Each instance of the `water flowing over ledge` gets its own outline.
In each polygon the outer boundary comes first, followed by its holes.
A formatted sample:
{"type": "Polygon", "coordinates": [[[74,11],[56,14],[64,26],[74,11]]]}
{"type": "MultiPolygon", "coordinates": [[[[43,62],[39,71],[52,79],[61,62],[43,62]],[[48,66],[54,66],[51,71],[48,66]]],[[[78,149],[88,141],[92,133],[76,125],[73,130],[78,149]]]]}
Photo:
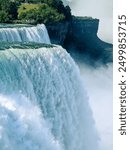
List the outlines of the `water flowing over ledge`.
{"type": "Polygon", "coordinates": [[[1,25],[0,30],[0,41],[5,42],[23,42],[21,43],[28,42],[32,42],[43,43],[50,44],[50,41],[47,30],[44,24],[40,24],[40,25],[35,26],[19,27],[21,26],[15,27],[17,26],[13,27],[3,27],[3,25],[1,25]]]}
{"type": "Polygon", "coordinates": [[[88,98],[85,91],[83,86],[78,68],[68,53],[64,49],[59,46],[56,46],[52,48],[45,48],[28,49],[10,48],[0,52],[0,120],[0,149],[3,150],[72,150],[98,150],[98,137],[95,128],[91,110],[88,102],[88,98]]]}
{"type": "Polygon", "coordinates": [[[51,48],[56,47],[56,45],[41,43],[30,42],[26,43],[16,42],[12,43],[6,42],[0,42],[0,51],[2,51],[10,49],[36,49],[45,47],[46,48],[51,48]]]}

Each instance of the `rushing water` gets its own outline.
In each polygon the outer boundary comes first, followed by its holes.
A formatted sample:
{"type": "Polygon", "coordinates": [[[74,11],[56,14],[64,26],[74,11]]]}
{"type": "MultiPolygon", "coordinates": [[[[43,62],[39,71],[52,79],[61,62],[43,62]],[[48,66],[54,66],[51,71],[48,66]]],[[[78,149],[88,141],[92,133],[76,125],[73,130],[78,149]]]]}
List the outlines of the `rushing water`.
{"type": "Polygon", "coordinates": [[[6,48],[6,50],[1,50],[0,53],[0,150],[94,150],[98,150],[98,138],[91,110],[88,102],[88,98],[85,90],[84,89],[78,68],[71,57],[64,49],[59,46],[50,47],[50,48],[41,47],[38,48],[31,46],[31,48],[25,46],[25,48],[6,48]]]}
{"type": "Polygon", "coordinates": [[[50,44],[50,40],[48,35],[47,30],[44,24],[40,24],[42,25],[38,25],[35,27],[36,26],[29,27],[31,26],[23,27],[21,26],[15,27],[7,25],[6,26],[2,25],[0,27],[0,41],[7,42],[22,42],[22,43],[26,42],[30,42],[45,43],[50,44]]]}

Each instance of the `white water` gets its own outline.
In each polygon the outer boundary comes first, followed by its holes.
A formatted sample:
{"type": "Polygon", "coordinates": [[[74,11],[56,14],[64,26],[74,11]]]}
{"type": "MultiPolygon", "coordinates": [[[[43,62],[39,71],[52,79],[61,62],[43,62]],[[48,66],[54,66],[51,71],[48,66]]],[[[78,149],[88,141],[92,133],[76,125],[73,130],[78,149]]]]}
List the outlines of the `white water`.
{"type": "Polygon", "coordinates": [[[47,30],[44,24],[40,24],[42,25],[38,25],[35,27],[19,27],[11,28],[5,27],[7,28],[0,28],[0,41],[9,42],[32,42],[43,43],[50,44],[50,41],[47,30]]]}
{"type": "Polygon", "coordinates": [[[0,51],[0,150],[98,150],[98,138],[91,110],[88,102],[88,98],[81,81],[80,74],[78,69],[76,65],[72,59],[66,51],[60,47],[56,47],[52,48],[26,49],[9,49],[4,51],[0,51]]]}
{"type": "Polygon", "coordinates": [[[84,79],[84,83],[87,87],[88,92],[90,101],[90,105],[92,109],[94,116],[95,121],[96,123],[96,127],[99,133],[100,139],[100,150],[112,150],[113,148],[113,107],[113,99],[112,94],[113,96],[112,89],[112,77],[113,73],[112,68],[112,64],[110,64],[106,67],[102,66],[98,68],[92,68],[88,66],[86,66],[80,65],[81,72],[84,79]]]}
{"type": "Polygon", "coordinates": [[[0,95],[0,149],[3,150],[37,150],[41,149],[50,150],[60,150],[62,149],[59,144],[58,141],[56,141],[54,137],[50,132],[45,121],[42,117],[41,111],[39,110],[37,106],[31,103],[28,99],[23,96],[20,96],[16,94],[17,95],[10,96],[12,95],[6,96],[0,95]]]}

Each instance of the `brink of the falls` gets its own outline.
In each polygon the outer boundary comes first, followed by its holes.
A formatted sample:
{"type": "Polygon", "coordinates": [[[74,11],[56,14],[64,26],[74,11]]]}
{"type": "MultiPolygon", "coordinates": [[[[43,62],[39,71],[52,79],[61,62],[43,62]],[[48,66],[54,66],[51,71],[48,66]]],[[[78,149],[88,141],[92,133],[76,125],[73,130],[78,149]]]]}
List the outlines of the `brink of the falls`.
{"type": "Polygon", "coordinates": [[[77,66],[73,60],[67,52],[62,47],[58,46],[53,46],[49,48],[43,47],[33,48],[33,46],[27,48],[24,44],[23,49],[17,46],[12,48],[9,47],[5,49],[0,50],[0,150],[98,150],[98,138],[91,110],[89,105],[88,98],[81,79],[79,70],[77,66]]]}
{"type": "Polygon", "coordinates": [[[44,24],[40,24],[36,26],[35,26],[19,27],[21,26],[16,27],[10,26],[0,26],[0,43],[1,41],[4,42],[20,42],[25,43],[30,42],[43,43],[50,44],[50,41],[46,27],[44,24]]]}

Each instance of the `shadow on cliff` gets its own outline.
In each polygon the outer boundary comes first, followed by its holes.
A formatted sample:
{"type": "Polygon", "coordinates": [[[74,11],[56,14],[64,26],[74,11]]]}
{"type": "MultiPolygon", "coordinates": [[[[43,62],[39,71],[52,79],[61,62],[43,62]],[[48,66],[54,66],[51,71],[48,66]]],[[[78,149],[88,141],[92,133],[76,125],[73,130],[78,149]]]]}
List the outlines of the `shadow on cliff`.
{"type": "Polygon", "coordinates": [[[47,27],[51,41],[54,44],[62,45],[71,55],[75,60],[81,63],[85,63],[94,67],[101,65],[99,64],[104,64],[104,65],[112,62],[113,60],[113,45],[105,42],[99,39],[97,35],[99,23],[99,20],[97,19],[88,18],[84,17],[73,17],[73,19],[69,22],[60,23],[53,25],[47,25],[47,27]]]}

